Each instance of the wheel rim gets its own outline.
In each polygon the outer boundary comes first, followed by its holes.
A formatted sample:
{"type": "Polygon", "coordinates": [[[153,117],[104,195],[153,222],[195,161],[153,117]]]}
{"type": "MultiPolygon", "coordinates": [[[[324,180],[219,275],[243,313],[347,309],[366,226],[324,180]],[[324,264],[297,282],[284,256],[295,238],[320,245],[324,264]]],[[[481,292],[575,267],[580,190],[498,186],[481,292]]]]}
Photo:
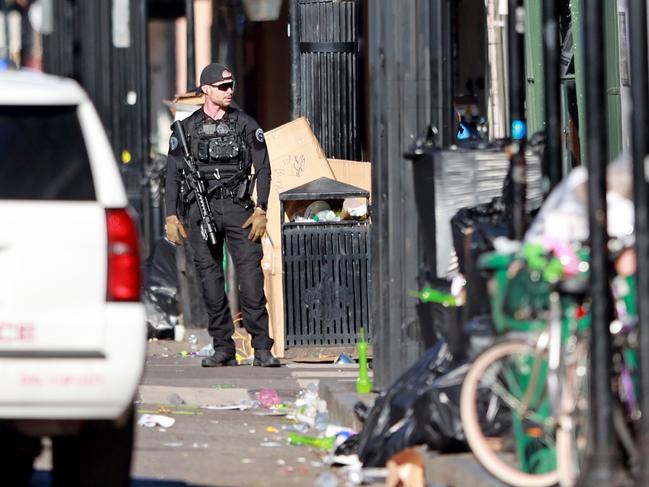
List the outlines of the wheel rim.
{"type": "MultiPolygon", "coordinates": [[[[540,432],[539,439],[542,445],[551,430],[552,442],[551,448],[554,449],[554,427],[541,415],[535,413],[534,409],[539,400],[538,394],[527,395],[524,391],[508,391],[512,386],[511,380],[505,385],[499,383],[498,377],[502,375],[498,367],[502,368],[506,364],[502,361],[510,356],[535,354],[533,348],[522,341],[507,341],[495,345],[479,356],[467,373],[461,393],[461,415],[467,441],[479,462],[495,477],[514,486],[543,487],[555,484],[559,478],[556,470],[540,473],[528,473],[522,470],[506,453],[494,451],[484,431],[479,419],[481,413],[478,409],[479,389],[489,387],[503,408],[509,407],[516,414],[520,413],[520,425],[526,433],[531,432],[530,426],[542,420],[542,425],[536,425],[540,432]]],[[[527,447],[534,445],[535,441],[527,442],[527,447]]],[[[514,450],[521,450],[521,441],[514,450]]],[[[539,383],[536,387],[544,388],[545,384],[539,383]]],[[[528,449],[524,451],[533,458],[528,449]]],[[[490,414],[488,407],[486,418],[490,414]]]]}

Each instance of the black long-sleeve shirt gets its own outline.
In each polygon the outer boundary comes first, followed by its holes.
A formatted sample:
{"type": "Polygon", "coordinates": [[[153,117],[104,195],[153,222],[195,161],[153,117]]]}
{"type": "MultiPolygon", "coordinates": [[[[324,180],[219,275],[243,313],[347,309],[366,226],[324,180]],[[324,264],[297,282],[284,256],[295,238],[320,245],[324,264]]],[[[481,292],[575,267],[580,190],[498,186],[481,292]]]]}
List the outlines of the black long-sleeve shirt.
{"type": "MultiPolygon", "coordinates": [[[[256,181],[257,195],[257,206],[267,208],[271,179],[271,171],[265,139],[262,130],[254,119],[240,110],[230,107],[224,117],[232,117],[236,119],[236,126],[250,150],[253,165],[257,177],[256,181]]],[[[176,215],[177,201],[183,163],[182,149],[176,135],[172,134],[170,141],[167,162],[167,171],[165,185],[165,192],[166,216],[176,215]]],[[[189,141],[193,135],[196,118],[201,117],[208,122],[211,118],[200,108],[181,122],[189,141]]]]}

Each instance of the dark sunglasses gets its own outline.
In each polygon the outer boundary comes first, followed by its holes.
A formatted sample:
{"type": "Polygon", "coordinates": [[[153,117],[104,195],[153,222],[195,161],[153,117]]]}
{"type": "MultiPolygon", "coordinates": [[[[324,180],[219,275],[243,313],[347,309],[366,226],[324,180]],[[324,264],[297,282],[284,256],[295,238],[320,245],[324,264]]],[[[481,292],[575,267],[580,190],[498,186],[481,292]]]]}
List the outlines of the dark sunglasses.
{"type": "Polygon", "coordinates": [[[216,88],[220,91],[226,92],[228,89],[234,89],[234,82],[228,82],[230,83],[226,83],[218,85],[210,85],[215,88],[216,88]]]}

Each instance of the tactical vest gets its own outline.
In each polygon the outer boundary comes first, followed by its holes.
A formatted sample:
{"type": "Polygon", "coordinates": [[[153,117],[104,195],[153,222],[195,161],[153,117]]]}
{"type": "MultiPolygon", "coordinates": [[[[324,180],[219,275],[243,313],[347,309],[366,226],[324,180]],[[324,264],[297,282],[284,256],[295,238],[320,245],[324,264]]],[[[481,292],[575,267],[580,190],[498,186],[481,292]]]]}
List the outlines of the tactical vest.
{"type": "Polygon", "coordinates": [[[200,116],[195,122],[192,132],[191,150],[197,161],[199,170],[210,183],[210,185],[217,184],[232,188],[240,183],[250,172],[250,163],[245,142],[237,129],[236,118],[230,117],[219,120],[206,120],[200,116]]]}

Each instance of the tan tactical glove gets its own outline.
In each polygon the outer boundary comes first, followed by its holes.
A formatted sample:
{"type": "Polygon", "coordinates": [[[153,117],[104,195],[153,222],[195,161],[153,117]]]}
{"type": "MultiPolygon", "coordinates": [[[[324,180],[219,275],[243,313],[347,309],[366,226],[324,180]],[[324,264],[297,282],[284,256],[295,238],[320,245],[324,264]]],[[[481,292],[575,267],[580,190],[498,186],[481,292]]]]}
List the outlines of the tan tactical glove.
{"type": "Polygon", "coordinates": [[[166,216],[165,224],[165,228],[167,239],[173,243],[177,245],[182,245],[182,239],[186,239],[188,238],[184,227],[176,215],[166,216]]]}
{"type": "Polygon", "coordinates": [[[256,208],[253,213],[246,221],[242,226],[242,228],[246,228],[252,225],[251,231],[248,237],[249,240],[256,241],[262,237],[266,230],[267,220],[266,216],[266,212],[260,208],[256,208]]]}

